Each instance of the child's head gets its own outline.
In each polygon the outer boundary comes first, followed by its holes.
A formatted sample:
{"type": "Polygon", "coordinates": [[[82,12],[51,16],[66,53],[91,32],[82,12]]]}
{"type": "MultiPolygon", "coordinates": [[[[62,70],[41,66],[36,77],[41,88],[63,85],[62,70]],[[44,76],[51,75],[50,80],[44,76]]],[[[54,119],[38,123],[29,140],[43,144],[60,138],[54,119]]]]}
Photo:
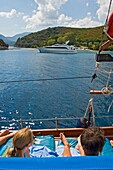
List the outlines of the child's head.
{"type": "Polygon", "coordinates": [[[33,144],[33,131],[32,133],[31,129],[27,128],[23,128],[23,129],[17,131],[13,138],[13,141],[12,141],[14,148],[9,149],[8,153],[7,151],[7,156],[11,157],[16,156],[22,157],[23,152],[25,152],[25,150],[33,144]]]}
{"type": "Polygon", "coordinates": [[[25,129],[18,130],[16,134],[14,135],[13,140],[13,144],[14,148],[22,150],[23,149],[25,149],[23,148],[27,146],[30,145],[28,146],[32,145],[33,141],[33,135],[32,131],[28,128],[23,128],[25,129]]]}
{"type": "Polygon", "coordinates": [[[95,155],[95,156],[99,155],[99,152],[101,152],[105,142],[105,138],[104,133],[99,127],[90,127],[92,128],[88,128],[83,131],[78,140],[78,145],[77,143],[76,149],[78,149],[80,151],[81,155],[86,155],[91,156],[95,155]]]}

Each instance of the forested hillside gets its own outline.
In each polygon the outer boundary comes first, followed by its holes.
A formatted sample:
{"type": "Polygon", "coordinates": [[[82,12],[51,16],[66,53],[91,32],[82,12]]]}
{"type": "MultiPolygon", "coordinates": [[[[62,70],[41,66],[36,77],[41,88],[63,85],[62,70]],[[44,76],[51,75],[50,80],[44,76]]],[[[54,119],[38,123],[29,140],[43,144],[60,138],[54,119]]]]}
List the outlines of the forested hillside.
{"type": "MultiPolygon", "coordinates": [[[[88,28],[77,28],[59,27],[50,28],[34,33],[32,33],[28,35],[18,39],[16,43],[15,44],[16,48],[17,47],[34,48],[42,46],[51,45],[57,43],[64,43],[68,40],[70,40],[70,44],[79,47],[87,47],[87,48],[95,50],[99,48],[102,38],[103,27],[101,26],[102,27],[88,28]]],[[[105,34],[103,41],[106,41],[107,38],[105,34]]]]}
{"type": "Polygon", "coordinates": [[[0,50],[3,50],[8,49],[8,44],[6,44],[1,38],[0,41],[0,50]]]}

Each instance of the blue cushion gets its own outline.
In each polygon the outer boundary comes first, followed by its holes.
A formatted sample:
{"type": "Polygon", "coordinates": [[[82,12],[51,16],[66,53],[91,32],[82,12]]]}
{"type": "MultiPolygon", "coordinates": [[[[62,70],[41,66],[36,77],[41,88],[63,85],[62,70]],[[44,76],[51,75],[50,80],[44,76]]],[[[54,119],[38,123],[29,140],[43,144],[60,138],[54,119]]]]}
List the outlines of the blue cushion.
{"type": "Polygon", "coordinates": [[[55,143],[54,136],[50,135],[46,135],[48,136],[39,136],[35,137],[34,144],[34,145],[39,146],[45,146],[49,148],[50,150],[55,151],[55,143]]]}
{"type": "Polygon", "coordinates": [[[113,156],[113,147],[112,147],[108,138],[107,137],[102,151],[100,154],[102,156],[113,156]]]}
{"type": "MultiPolygon", "coordinates": [[[[107,137],[102,151],[100,154],[100,156],[113,156],[113,147],[112,147],[108,138],[107,137]]],[[[71,145],[69,146],[75,148],[76,145],[78,141],[73,139],[66,138],[69,144],[71,145]]],[[[63,144],[61,140],[58,142],[58,146],[62,146],[63,144]]]]}
{"type": "MultiPolygon", "coordinates": [[[[50,150],[55,151],[55,145],[54,136],[50,135],[46,136],[36,136],[34,142],[34,146],[45,146],[49,148],[50,150]]],[[[1,146],[0,147],[0,157],[6,157],[7,151],[11,148],[13,147],[12,142],[12,138],[10,139],[1,146]]]]}
{"type": "Polygon", "coordinates": [[[7,151],[14,146],[12,144],[12,139],[14,138],[11,138],[1,146],[0,147],[0,156],[2,157],[6,157],[7,151]]]}

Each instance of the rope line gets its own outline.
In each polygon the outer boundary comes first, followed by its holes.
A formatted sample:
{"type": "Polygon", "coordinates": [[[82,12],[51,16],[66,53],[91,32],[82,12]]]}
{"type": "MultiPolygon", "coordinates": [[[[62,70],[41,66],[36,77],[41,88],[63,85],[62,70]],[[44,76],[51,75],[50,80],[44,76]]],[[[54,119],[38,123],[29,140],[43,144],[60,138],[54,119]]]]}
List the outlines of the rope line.
{"type": "MultiPolygon", "coordinates": [[[[104,28],[102,34],[102,38],[100,44],[104,43],[103,42],[104,37],[104,33],[106,33],[107,34],[106,30],[107,32],[107,24],[110,11],[112,0],[110,0],[108,11],[107,16],[105,21],[104,28]]],[[[110,38],[110,39],[112,38],[108,36],[110,35],[106,35],[110,38]]]]}
{"type": "Polygon", "coordinates": [[[112,0],[110,0],[108,11],[107,16],[105,23],[105,27],[107,24],[109,15],[111,6],[112,0]]]}
{"type": "Polygon", "coordinates": [[[0,84],[7,83],[14,83],[21,82],[19,83],[24,82],[32,82],[45,81],[49,81],[58,80],[62,80],[75,79],[80,79],[85,78],[83,79],[87,78],[91,78],[91,76],[81,77],[83,76],[79,77],[62,77],[50,78],[40,79],[36,79],[32,80],[34,79],[28,80],[18,80],[4,81],[0,81],[0,84]]]}

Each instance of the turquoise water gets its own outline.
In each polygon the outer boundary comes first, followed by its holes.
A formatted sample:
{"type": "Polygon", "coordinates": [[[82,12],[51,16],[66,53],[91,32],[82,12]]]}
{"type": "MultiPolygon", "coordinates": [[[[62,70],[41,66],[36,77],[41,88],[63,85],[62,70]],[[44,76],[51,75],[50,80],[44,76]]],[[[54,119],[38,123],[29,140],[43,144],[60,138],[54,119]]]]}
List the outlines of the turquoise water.
{"type": "MultiPolygon", "coordinates": [[[[25,126],[29,126],[34,129],[39,128],[54,128],[54,122],[52,121],[47,122],[41,120],[37,122],[36,119],[49,118],[53,118],[58,117],[60,118],[79,117],[84,115],[89,99],[93,97],[94,99],[94,104],[95,116],[112,115],[113,111],[113,106],[108,114],[107,110],[112,99],[112,96],[106,98],[102,95],[90,95],[89,92],[92,87],[91,81],[91,77],[94,72],[95,68],[95,52],[87,51],[80,51],[76,54],[71,55],[55,54],[45,54],[39,53],[37,50],[19,49],[12,50],[0,51],[0,113],[1,117],[0,121],[1,129],[7,128],[14,129],[19,129],[19,123],[18,121],[20,118],[25,121],[23,125],[25,126]],[[57,78],[66,78],[64,79],[55,79],[57,78]],[[72,77],[74,79],[67,79],[72,77]]],[[[76,127],[76,122],[72,120],[70,121],[63,121],[59,122],[59,127],[76,127]]],[[[96,121],[97,125],[105,125],[112,124],[112,119],[105,118],[103,119],[99,119],[96,121]]],[[[95,80],[94,85],[98,88],[105,86],[106,82],[104,81],[105,77],[104,76],[103,80],[97,78],[97,83],[95,80]]],[[[98,76],[103,77],[102,74],[98,76]]]]}

